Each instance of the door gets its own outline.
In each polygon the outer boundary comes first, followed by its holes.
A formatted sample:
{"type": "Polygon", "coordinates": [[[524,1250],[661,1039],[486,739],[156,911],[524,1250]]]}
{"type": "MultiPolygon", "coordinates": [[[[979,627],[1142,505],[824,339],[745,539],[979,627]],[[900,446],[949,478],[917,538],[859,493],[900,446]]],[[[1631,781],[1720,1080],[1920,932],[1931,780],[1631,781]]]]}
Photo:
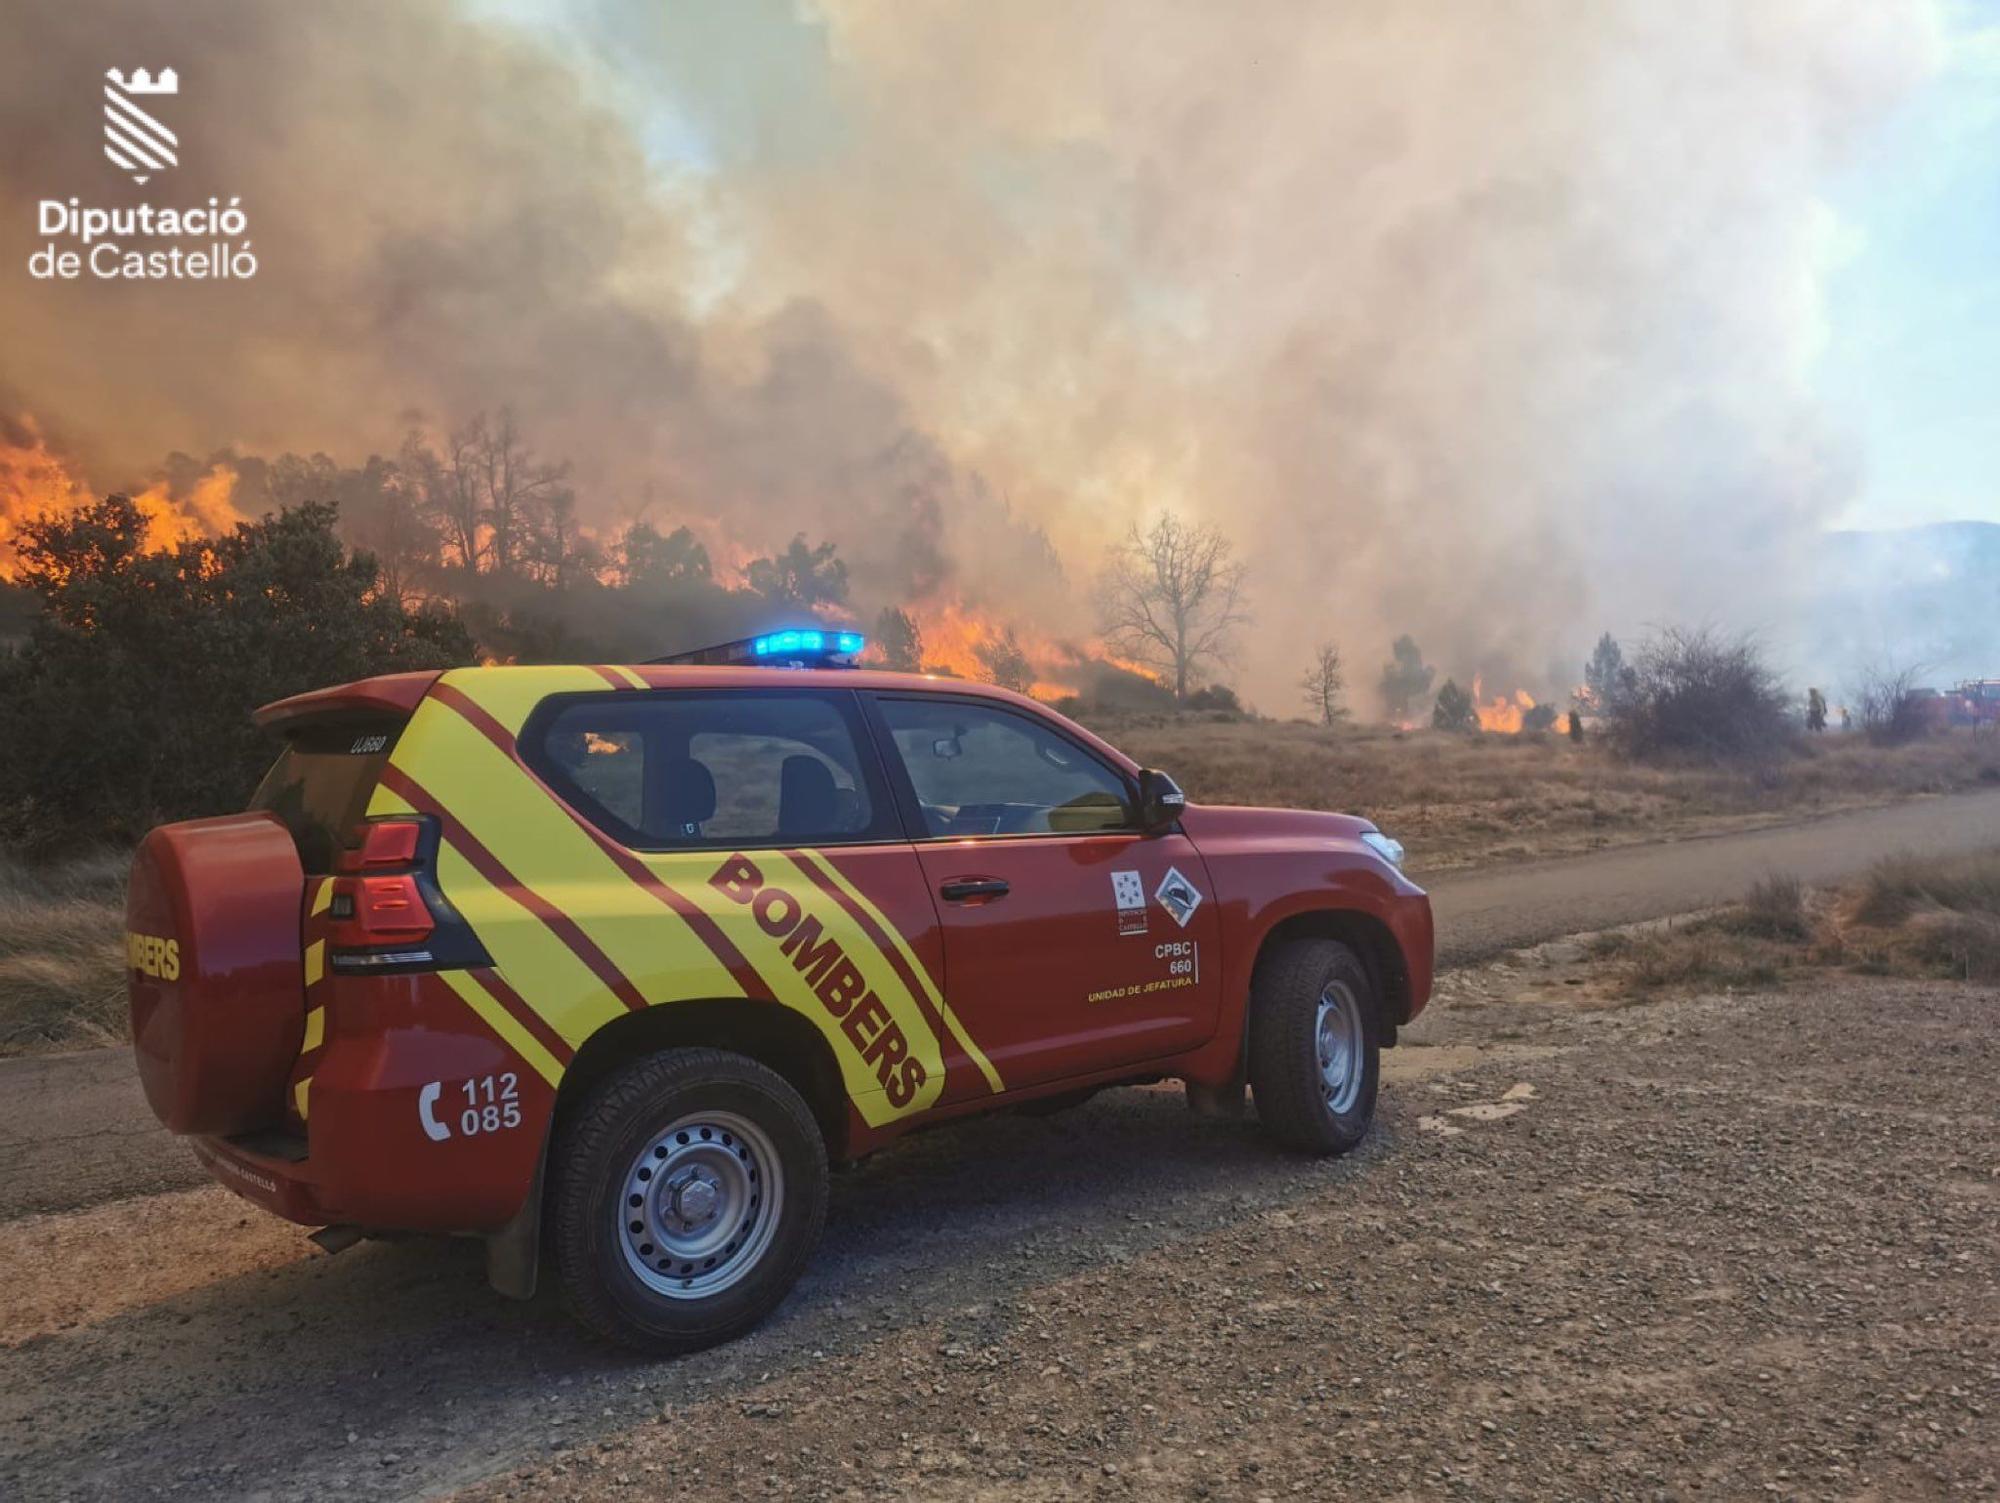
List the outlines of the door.
{"type": "MultiPolygon", "coordinates": [[[[554,849],[540,856],[557,878],[542,889],[602,955],[602,965],[544,963],[540,986],[516,988],[550,1006],[549,978],[573,978],[576,1018],[552,1017],[560,1032],[588,1033],[586,1009],[737,997],[789,1007],[818,1029],[854,1106],[869,1126],[880,1126],[991,1086],[941,1014],[936,980],[943,957],[927,881],[906,838],[853,695],[840,690],[716,690],[593,693],[558,697],[532,718],[522,737],[531,764],[576,812],[624,849],[622,858],[598,860],[587,847],[558,867],[554,849]],[[622,997],[604,997],[600,973],[615,967],[627,987],[622,997]]],[[[546,925],[508,898],[532,940],[543,943],[546,925]]],[[[490,944],[505,969],[512,941],[498,928],[490,944]]],[[[525,826],[516,838],[527,852],[538,831],[525,826]]]]}
{"type": "Polygon", "coordinates": [[[946,999],[1009,1089],[1147,1061],[1195,1046],[1212,1036],[1218,1016],[1218,912],[1199,853],[1179,832],[1147,837],[1136,828],[1136,791],[1122,772],[1039,716],[970,698],[875,696],[920,861],[944,929],[946,999]]]}

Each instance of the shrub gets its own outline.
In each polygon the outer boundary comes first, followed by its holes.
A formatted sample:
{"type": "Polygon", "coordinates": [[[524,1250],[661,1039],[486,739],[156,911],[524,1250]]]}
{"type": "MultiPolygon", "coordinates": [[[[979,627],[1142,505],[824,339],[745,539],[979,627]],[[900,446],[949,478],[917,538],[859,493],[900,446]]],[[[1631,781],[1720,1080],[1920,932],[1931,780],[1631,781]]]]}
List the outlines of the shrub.
{"type": "Polygon", "coordinates": [[[1189,694],[1184,702],[1185,708],[1196,711],[1213,711],[1235,716],[1243,715],[1243,707],[1235,691],[1226,685],[1208,685],[1189,694]]]}
{"type": "Polygon", "coordinates": [[[1804,905],[1804,891],[1798,877],[1773,874],[1754,883],[1738,908],[1728,915],[1730,926],[1737,933],[1773,940],[1804,940],[1811,932],[1804,905]]]}
{"type": "Polygon", "coordinates": [[[129,843],[155,822],[239,809],[276,750],[249,721],[252,708],[287,695],[381,672],[453,666],[473,658],[473,642],[455,617],[405,608],[379,590],[373,557],[348,553],[334,533],[335,508],[313,503],[242,525],[225,538],[184,542],[168,553],[144,552],[145,520],[129,500],[117,495],[75,513],[26,525],[19,548],[23,578],[42,608],[23,648],[0,659],[0,832],[31,848],[68,849],[101,842],[129,843]]]}
{"type": "Polygon", "coordinates": [[[1647,639],[1626,669],[1622,687],[1602,708],[1608,738],[1622,754],[1635,758],[1691,756],[1720,761],[1761,759],[1782,750],[1792,739],[1787,697],[1754,637],[1703,628],[1667,628],[1647,639]]]}
{"type": "Polygon", "coordinates": [[[1438,692],[1433,708],[1433,727],[1440,730],[1460,732],[1478,731],[1479,725],[1475,704],[1470,693],[1448,679],[1438,692]]]}
{"type": "Polygon", "coordinates": [[[1901,855],[1882,858],[1871,867],[1862,883],[1855,917],[1862,923],[1892,927],[1923,907],[2000,918],[2000,852],[1984,852],[1956,857],[1901,855]]]}
{"type": "Polygon", "coordinates": [[[1921,670],[1915,667],[1891,668],[1878,666],[1865,669],[1849,694],[1860,729],[1877,745],[1902,745],[1930,734],[1934,724],[1925,702],[1930,698],[1916,684],[1921,670]]]}

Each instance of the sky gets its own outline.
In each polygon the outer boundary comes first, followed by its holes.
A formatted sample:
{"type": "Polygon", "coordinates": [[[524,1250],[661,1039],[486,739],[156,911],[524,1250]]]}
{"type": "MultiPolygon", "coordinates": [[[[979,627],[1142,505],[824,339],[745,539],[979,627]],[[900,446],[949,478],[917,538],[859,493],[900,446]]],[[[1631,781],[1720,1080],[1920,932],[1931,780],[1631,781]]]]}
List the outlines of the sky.
{"type": "Polygon", "coordinates": [[[2000,522],[2000,0],[1962,0],[1948,7],[1940,70],[1908,99],[1827,188],[1836,245],[1826,296],[1826,342],[1812,379],[1836,422],[1853,436],[1863,473],[1858,493],[1838,522],[1853,527],[1892,527],[1960,518],[2000,522]]]}

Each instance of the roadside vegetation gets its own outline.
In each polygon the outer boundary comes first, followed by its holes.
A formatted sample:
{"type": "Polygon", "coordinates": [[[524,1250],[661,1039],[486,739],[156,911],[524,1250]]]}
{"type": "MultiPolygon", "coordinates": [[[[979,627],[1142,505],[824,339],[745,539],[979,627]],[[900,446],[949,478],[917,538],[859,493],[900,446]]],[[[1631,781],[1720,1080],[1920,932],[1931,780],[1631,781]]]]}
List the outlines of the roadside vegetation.
{"type": "Polygon", "coordinates": [[[1836,970],[1856,974],[1956,980],[2000,986],[2000,849],[1955,857],[1899,856],[1884,859],[1852,883],[1829,889],[1808,889],[1794,878],[1774,875],[1755,884],[1738,904],[1690,919],[1598,936],[1592,953],[1613,967],[1619,989],[1636,997],[1668,990],[1760,990],[1836,970]]]}
{"type": "Polygon", "coordinates": [[[1606,847],[1781,823],[1918,796],[2000,785],[2000,740],[1959,730],[1896,746],[1877,745],[1859,734],[1801,738],[1794,753],[1778,761],[1753,764],[1690,758],[1654,762],[1628,760],[1600,737],[1576,741],[1558,732],[1490,735],[1277,723],[1183,714],[1085,715],[1083,722],[1144,763],[1168,770],[1196,801],[1341,810],[1373,819],[1405,842],[1415,871],[1572,854],[1606,847]]]}
{"type": "Polygon", "coordinates": [[[0,1055],[88,1047],[118,1041],[126,1036],[122,903],[129,855],[121,850],[100,850],[57,862],[31,865],[0,855],[0,1055]]]}

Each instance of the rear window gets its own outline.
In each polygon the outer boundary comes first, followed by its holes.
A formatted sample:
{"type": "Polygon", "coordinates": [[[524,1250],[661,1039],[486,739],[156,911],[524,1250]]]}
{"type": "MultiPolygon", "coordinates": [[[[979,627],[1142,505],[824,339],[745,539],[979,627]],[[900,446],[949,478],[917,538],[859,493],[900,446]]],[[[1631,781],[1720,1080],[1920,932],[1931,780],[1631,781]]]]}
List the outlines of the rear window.
{"type": "Polygon", "coordinates": [[[336,726],[301,728],[290,735],[286,747],[258,787],[248,807],[274,813],[292,833],[307,875],[331,874],[337,855],[365,814],[367,803],[400,729],[400,722],[347,723],[336,726]]]}
{"type": "Polygon", "coordinates": [[[851,696],[810,692],[737,691],[593,696],[562,701],[536,717],[522,738],[528,759],[571,805],[623,843],[645,849],[772,846],[863,840],[895,834],[890,812],[863,753],[851,696]]]}

